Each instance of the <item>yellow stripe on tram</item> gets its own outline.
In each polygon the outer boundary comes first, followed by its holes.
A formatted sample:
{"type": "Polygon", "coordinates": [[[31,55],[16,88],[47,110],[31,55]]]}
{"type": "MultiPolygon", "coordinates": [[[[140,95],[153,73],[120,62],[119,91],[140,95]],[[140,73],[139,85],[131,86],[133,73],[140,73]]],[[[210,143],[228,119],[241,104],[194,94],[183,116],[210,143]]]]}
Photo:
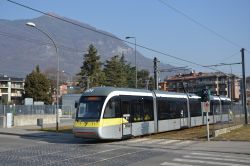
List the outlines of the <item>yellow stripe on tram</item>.
{"type": "Polygon", "coordinates": [[[105,127],[110,126],[120,125],[124,123],[128,123],[128,121],[126,119],[122,118],[109,118],[105,119],[101,119],[101,121],[97,122],[93,121],[87,122],[82,121],[74,122],[74,127],[85,128],[85,127],[88,128],[105,127]]]}
{"type": "Polygon", "coordinates": [[[77,127],[82,128],[86,127],[90,128],[91,127],[95,127],[95,128],[100,126],[100,122],[89,122],[77,121],[79,122],[74,122],[74,127],[77,127]]]}

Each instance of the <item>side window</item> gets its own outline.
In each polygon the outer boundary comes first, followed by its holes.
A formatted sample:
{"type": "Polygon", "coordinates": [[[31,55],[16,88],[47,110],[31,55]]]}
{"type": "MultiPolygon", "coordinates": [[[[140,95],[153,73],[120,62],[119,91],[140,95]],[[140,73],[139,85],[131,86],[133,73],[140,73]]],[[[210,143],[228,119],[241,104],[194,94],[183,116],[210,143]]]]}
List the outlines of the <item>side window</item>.
{"type": "Polygon", "coordinates": [[[222,113],[224,114],[228,114],[230,110],[231,105],[230,107],[231,103],[228,101],[221,101],[222,105],[222,113]]]}
{"type": "Polygon", "coordinates": [[[180,110],[178,109],[179,105],[178,106],[179,103],[173,99],[169,99],[171,100],[167,102],[170,102],[168,103],[170,107],[169,108],[167,111],[169,112],[169,117],[166,118],[168,119],[175,119],[180,118],[180,110]]]}
{"type": "Polygon", "coordinates": [[[119,97],[114,97],[110,99],[107,104],[105,108],[104,114],[104,118],[117,118],[121,117],[121,113],[119,105],[119,97]]]}
{"type": "Polygon", "coordinates": [[[77,116],[79,117],[83,117],[86,111],[86,103],[81,103],[78,108],[78,112],[77,116]]]}
{"type": "Polygon", "coordinates": [[[150,121],[154,120],[153,104],[153,98],[147,99],[146,97],[144,100],[144,121],[150,121]]]}
{"type": "Polygon", "coordinates": [[[219,115],[220,113],[220,104],[218,100],[211,100],[210,103],[210,111],[209,116],[210,114],[213,115],[214,114],[215,115],[219,115]]]}
{"type": "Polygon", "coordinates": [[[130,106],[129,101],[123,101],[122,100],[121,105],[122,114],[130,114],[130,106]]]}
{"type": "Polygon", "coordinates": [[[157,101],[158,116],[159,120],[174,119],[180,118],[181,117],[181,113],[182,111],[182,115],[185,117],[187,116],[187,112],[186,101],[182,100],[184,99],[165,98],[158,98],[157,101]]]}
{"type": "Polygon", "coordinates": [[[135,122],[139,122],[143,121],[143,113],[142,104],[142,100],[139,98],[135,98],[135,99],[131,101],[131,109],[132,119],[133,117],[132,121],[135,122]]]}
{"type": "Polygon", "coordinates": [[[201,101],[198,99],[191,99],[189,100],[190,110],[190,116],[193,117],[202,116],[201,105],[201,101]]]}
{"type": "Polygon", "coordinates": [[[169,118],[170,117],[169,110],[170,105],[169,104],[166,99],[167,98],[158,98],[157,100],[157,104],[158,116],[159,120],[164,120],[169,118]]]}

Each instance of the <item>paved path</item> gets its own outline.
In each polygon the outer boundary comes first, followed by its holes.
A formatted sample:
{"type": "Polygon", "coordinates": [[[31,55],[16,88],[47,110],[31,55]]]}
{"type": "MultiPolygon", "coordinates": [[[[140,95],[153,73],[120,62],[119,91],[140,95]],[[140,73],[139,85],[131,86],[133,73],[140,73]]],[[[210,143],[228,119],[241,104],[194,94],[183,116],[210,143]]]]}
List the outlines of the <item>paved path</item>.
{"type": "Polygon", "coordinates": [[[36,126],[28,127],[0,129],[0,165],[3,166],[21,165],[19,166],[40,165],[61,165],[59,166],[70,165],[110,166],[108,165],[153,166],[151,165],[161,166],[167,165],[176,166],[209,166],[213,165],[238,166],[246,166],[250,165],[250,142],[216,141],[196,141],[186,140],[164,139],[154,139],[146,137],[117,141],[97,141],[75,138],[69,133],[60,133],[31,130],[29,128],[37,128],[36,126]]]}

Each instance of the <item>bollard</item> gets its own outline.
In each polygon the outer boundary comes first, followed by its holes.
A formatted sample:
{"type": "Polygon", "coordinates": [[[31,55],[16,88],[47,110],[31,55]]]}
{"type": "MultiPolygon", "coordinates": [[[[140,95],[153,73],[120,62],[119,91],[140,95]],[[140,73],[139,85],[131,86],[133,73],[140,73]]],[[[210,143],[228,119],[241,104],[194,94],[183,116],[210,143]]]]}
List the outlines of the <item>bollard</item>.
{"type": "Polygon", "coordinates": [[[41,129],[43,129],[43,119],[42,118],[38,118],[37,121],[37,126],[41,126],[41,129]]]}

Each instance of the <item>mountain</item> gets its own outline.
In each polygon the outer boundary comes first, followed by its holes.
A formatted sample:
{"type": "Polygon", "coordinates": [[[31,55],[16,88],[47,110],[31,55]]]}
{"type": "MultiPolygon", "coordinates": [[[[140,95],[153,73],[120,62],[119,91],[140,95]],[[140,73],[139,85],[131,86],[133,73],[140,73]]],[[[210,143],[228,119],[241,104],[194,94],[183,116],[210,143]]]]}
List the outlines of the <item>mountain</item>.
{"type": "MultiPolygon", "coordinates": [[[[57,57],[55,53],[55,48],[48,37],[34,28],[24,25],[28,22],[32,22],[36,24],[39,29],[41,29],[48,34],[55,42],[58,49],[58,53],[60,61],[60,70],[64,70],[71,75],[78,73],[82,64],[82,58],[84,53],[92,43],[97,49],[103,63],[104,61],[115,55],[125,55],[125,58],[133,67],[134,63],[134,49],[129,46],[120,40],[115,39],[116,37],[112,34],[95,28],[87,24],[65,18],[63,18],[80,26],[73,25],[49,16],[44,15],[38,18],[23,20],[15,20],[13,21],[0,19],[0,51],[1,49],[0,58],[0,74],[6,74],[12,76],[24,77],[34,69],[36,65],[40,65],[41,70],[45,70],[49,68],[57,69],[57,57]],[[97,33],[88,29],[92,29],[107,34],[108,36],[97,33]],[[108,37],[113,36],[114,38],[108,37]]],[[[138,69],[146,69],[153,73],[153,59],[147,58],[138,52],[137,53],[137,61],[138,69]]],[[[171,65],[164,64],[160,64],[160,68],[171,68],[171,65]]]]}

